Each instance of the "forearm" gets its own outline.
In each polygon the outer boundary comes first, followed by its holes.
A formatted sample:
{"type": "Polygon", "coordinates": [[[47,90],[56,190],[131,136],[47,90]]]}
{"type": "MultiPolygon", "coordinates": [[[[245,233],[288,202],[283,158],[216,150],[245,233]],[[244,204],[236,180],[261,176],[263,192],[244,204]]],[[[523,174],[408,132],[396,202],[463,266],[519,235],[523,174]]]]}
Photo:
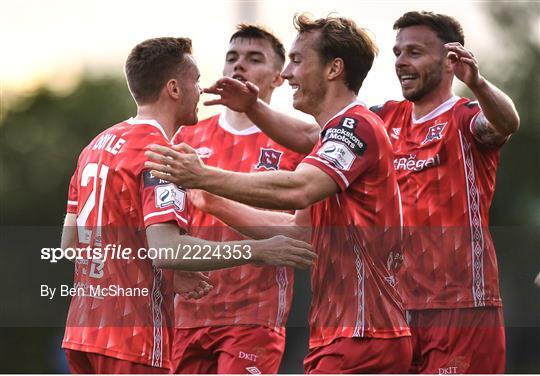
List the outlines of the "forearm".
{"type": "Polygon", "coordinates": [[[302,188],[307,186],[308,182],[304,181],[303,176],[290,171],[276,171],[262,172],[255,174],[233,172],[207,167],[203,176],[200,180],[200,188],[217,195],[252,206],[270,209],[279,209],[283,210],[302,209],[312,203],[308,199],[302,188]]]}
{"type": "MultiPolygon", "coordinates": [[[[70,248],[75,248],[77,245],[77,241],[78,237],[77,232],[76,215],[71,213],[67,213],[65,218],[61,238],[61,248],[65,250],[65,249],[70,248]]],[[[68,260],[73,261],[73,258],[68,260]]]]}
{"type": "Polygon", "coordinates": [[[274,110],[263,101],[259,99],[246,114],[262,131],[279,144],[299,153],[308,154],[313,148],[319,138],[320,128],[317,124],[307,122],[281,112],[274,110]]]}
{"type": "Polygon", "coordinates": [[[515,108],[513,101],[503,92],[484,78],[481,78],[479,84],[475,87],[471,89],[477,99],[486,119],[491,123],[502,136],[507,136],[515,132],[519,127],[519,116],[515,108]]]}
{"type": "Polygon", "coordinates": [[[291,238],[308,241],[308,228],[297,226],[294,221],[295,216],[289,213],[257,209],[243,204],[220,197],[216,197],[210,204],[208,208],[208,213],[216,217],[240,233],[248,237],[255,239],[264,239],[279,235],[283,235],[291,238]]]}

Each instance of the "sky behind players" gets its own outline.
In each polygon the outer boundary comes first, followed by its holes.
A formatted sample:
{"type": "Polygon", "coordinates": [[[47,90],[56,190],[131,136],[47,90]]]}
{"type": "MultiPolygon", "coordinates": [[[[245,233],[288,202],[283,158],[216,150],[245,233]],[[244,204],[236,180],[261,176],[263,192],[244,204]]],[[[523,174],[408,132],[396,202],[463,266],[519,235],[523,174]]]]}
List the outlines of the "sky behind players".
{"type": "MultiPolygon", "coordinates": [[[[252,22],[266,25],[281,38],[288,50],[295,36],[292,20],[294,13],[308,11],[318,18],[333,12],[353,19],[360,25],[370,30],[380,48],[380,53],[360,92],[360,98],[369,105],[381,103],[386,99],[397,99],[401,97],[399,86],[394,74],[392,48],[395,36],[392,25],[399,16],[410,10],[430,10],[455,16],[463,23],[467,44],[479,57],[481,65],[490,52],[490,62],[502,58],[503,50],[489,50],[492,45],[489,21],[485,13],[485,3],[468,1],[401,1],[317,0],[305,1],[263,0],[259,1],[201,0],[196,1],[164,0],[145,1],[137,0],[97,0],[90,2],[66,0],[36,0],[4,1],[0,3],[0,32],[4,52],[0,64],[1,86],[5,99],[17,93],[26,93],[43,84],[59,90],[69,90],[83,73],[108,73],[121,76],[124,61],[131,48],[144,39],[160,36],[186,36],[193,39],[195,56],[201,69],[201,85],[208,86],[221,75],[223,57],[235,25],[240,22],[252,22]]],[[[290,89],[285,85],[274,95],[274,105],[284,110],[290,110],[290,89]]],[[[217,110],[201,108],[203,117],[217,110]]]]}

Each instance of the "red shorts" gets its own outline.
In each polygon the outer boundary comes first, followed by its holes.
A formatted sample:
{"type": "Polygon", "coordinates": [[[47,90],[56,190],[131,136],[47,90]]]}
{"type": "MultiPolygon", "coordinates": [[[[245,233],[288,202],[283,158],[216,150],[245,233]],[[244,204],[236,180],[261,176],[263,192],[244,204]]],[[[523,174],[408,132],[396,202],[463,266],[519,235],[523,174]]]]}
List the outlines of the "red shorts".
{"type": "Polygon", "coordinates": [[[278,372],[285,346],[285,337],[269,328],[261,326],[241,326],[220,326],[199,328],[175,329],[172,353],[173,373],[186,374],[257,374],[261,373],[268,374],[274,374],[278,372]]]}
{"type": "Polygon", "coordinates": [[[151,366],[118,359],[99,354],[66,349],[65,351],[69,367],[72,374],[164,374],[168,373],[168,370],[164,368],[153,367],[151,366]]]}
{"type": "Polygon", "coordinates": [[[410,367],[412,353],[411,336],[389,339],[359,338],[341,338],[337,339],[330,344],[310,350],[304,361],[304,369],[307,374],[355,374],[366,373],[373,374],[377,373],[394,374],[396,373],[401,374],[406,373],[410,367]]]}
{"type": "Polygon", "coordinates": [[[413,310],[407,312],[413,340],[413,361],[411,373],[448,374],[474,373],[479,374],[505,373],[505,335],[502,308],[496,307],[477,308],[413,310]]]}

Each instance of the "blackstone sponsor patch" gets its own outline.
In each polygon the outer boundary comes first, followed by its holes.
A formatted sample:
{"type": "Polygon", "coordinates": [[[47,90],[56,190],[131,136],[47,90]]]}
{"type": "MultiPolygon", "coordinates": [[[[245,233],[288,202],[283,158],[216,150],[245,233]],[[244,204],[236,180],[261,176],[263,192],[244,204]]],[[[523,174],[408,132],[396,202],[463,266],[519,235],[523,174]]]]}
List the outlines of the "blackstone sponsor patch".
{"type": "Polygon", "coordinates": [[[345,117],[340,120],[339,126],[326,129],[324,133],[322,141],[323,145],[328,141],[336,141],[345,145],[356,155],[360,156],[364,154],[367,146],[364,141],[355,135],[354,130],[358,123],[356,119],[345,117]]]}

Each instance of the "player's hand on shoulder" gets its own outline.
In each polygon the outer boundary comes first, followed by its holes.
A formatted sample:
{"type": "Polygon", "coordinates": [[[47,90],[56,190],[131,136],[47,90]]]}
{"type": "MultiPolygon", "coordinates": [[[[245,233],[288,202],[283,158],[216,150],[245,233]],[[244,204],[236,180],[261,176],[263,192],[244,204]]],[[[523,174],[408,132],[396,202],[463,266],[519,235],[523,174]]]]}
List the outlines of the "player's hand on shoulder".
{"type": "Polygon", "coordinates": [[[145,162],[145,167],[150,168],[152,175],[160,179],[169,181],[185,188],[196,188],[203,175],[205,168],[204,162],[200,159],[195,150],[186,144],[182,143],[171,147],[173,148],[159,145],[150,145],[150,150],[144,154],[152,161],[145,162]]]}
{"type": "Polygon", "coordinates": [[[219,99],[210,100],[204,102],[204,105],[223,105],[237,112],[246,112],[257,102],[259,89],[256,85],[248,81],[244,82],[228,77],[224,77],[216,81],[211,87],[202,90],[205,93],[219,95],[219,99]]]}
{"type": "Polygon", "coordinates": [[[213,287],[208,276],[201,272],[177,271],[174,272],[174,291],[179,294],[185,299],[199,299],[207,295],[211,291],[213,287]]]}
{"type": "Polygon", "coordinates": [[[304,269],[312,266],[315,261],[317,256],[313,251],[313,247],[309,243],[299,240],[293,239],[282,235],[278,235],[268,239],[258,241],[253,248],[253,256],[256,262],[259,263],[276,266],[287,266],[300,268],[304,269]]]}

